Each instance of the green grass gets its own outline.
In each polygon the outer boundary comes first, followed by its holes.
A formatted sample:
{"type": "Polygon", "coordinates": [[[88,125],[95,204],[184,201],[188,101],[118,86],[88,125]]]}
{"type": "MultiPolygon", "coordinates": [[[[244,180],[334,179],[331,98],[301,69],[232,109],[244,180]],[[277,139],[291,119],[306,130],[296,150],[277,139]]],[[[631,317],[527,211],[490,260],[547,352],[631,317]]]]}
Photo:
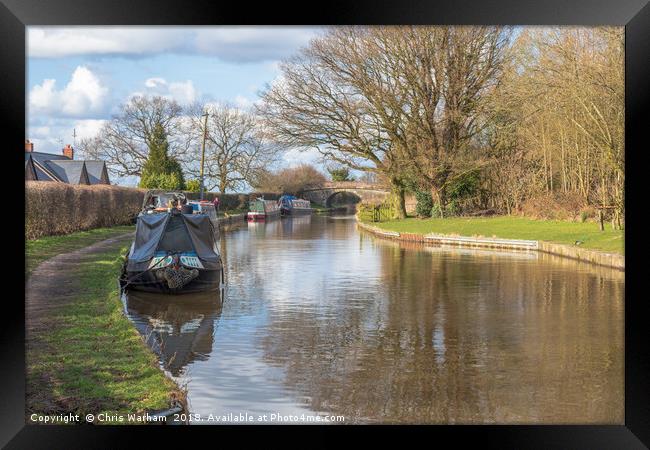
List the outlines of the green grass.
{"type": "Polygon", "coordinates": [[[230,216],[239,214],[246,213],[248,212],[248,208],[232,208],[234,209],[220,210],[219,213],[219,217],[225,217],[226,215],[230,216]]]}
{"type": "Polygon", "coordinates": [[[35,240],[30,240],[26,241],[26,274],[28,277],[32,270],[42,262],[61,253],[71,252],[103,240],[133,231],[135,230],[135,226],[131,225],[106,228],[100,228],[91,230],[72,233],[67,235],[51,236],[45,237],[35,240]]]}
{"type": "Polygon", "coordinates": [[[148,348],[139,334],[123,313],[117,285],[117,279],[121,266],[121,256],[127,249],[117,247],[81,262],[75,273],[75,283],[79,288],[74,298],[48,318],[47,331],[31,337],[27,355],[27,369],[28,415],[33,412],[38,413],[71,412],[82,414],[103,412],[124,414],[167,409],[170,404],[170,394],[179,389],[159,368],[156,356],[148,348]]]}
{"type": "Polygon", "coordinates": [[[614,253],[624,254],[624,232],[620,230],[613,230],[606,225],[605,231],[600,231],[597,223],[587,222],[583,223],[543,220],[535,220],[512,216],[501,216],[490,218],[467,218],[459,217],[440,219],[423,219],[411,218],[375,223],[371,224],[380,228],[391,231],[424,234],[434,233],[452,235],[492,237],[531,240],[539,240],[574,245],[576,241],[583,241],[580,247],[614,253]]]}

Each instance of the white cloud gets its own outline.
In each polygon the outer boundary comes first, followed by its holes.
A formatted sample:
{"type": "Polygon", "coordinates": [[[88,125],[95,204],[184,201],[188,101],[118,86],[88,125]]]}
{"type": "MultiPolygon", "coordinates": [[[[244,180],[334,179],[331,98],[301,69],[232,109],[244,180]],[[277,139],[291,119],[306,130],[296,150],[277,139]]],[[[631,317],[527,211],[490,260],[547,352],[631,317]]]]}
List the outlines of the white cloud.
{"type": "Polygon", "coordinates": [[[73,73],[71,79],[63,89],[57,91],[55,79],[46,79],[40,84],[35,85],[30,91],[29,100],[30,114],[43,114],[55,116],[78,117],[101,113],[104,109],[109,90],[92,71],[84,66],[78,66],[73,73]]]}
{"type": "Polygon", "coordinates": [[[248,109],[255,103],[246,97],[241,95],[236,95],[233,102],[236,107],[240,109],[248,109]]]}
{"type": "Polygon", "coordinates": [[[58,118],[52,118],[38,117],[40,118],[30,118],[30,122],[27,125],[26,138],[31,140],[34,144],[34,151],[59,154],[65,144],[75,144],[75,138],[72,133],[76,131],[76,143],[78,144],[82,139],[91,138],[97,135],[106,121],[102,119],[84,119],[80,120],[76,119],[56,117],[58,118]]]}
{"type": "Polygon", "coordinates": [[[76,133],[77,142],[81,139],[91,138],[96,136],[107,121],[103,119],[90,119],[88,120],[82,120],[74,122],[73,128],[76,133]]]}
{"type": "Polygon", "coordinates": [[[318,166],[322,165],[322,156],[320,152],[316,149],[306,149],[306,150],[294,148],[286,151],[283,156],[283,159],[288,167],[294,167],[298,166],[302,164],[308,164],[318,166]]]}
{"type": "Polygon", "coordinates": [[[144,81],[144,91],[135,92],[131,94],[131,97],[138,95],[154,95],[163,97],[177,101],[180,105],[186,105],[195,101],[198,97],[198,92],[191,80],[170,82],[161,77],[153,77],[144,81]]]}
{"type": "Polygon", "coordinates": [[[84,55],[130,55],[134,56],[173,50],[178,48],[183,39],[183,32],[175,27],[162,28],[132,27],[29,27],[27,35],[28,57],[49,58],[84,55]]]}
{"type": "Polygon", "coordinates": [[[299,48],[308,44],[309,40],[316,36],[317,29],[310,27],[250,27],[230,26],[228,27],[213,27],[206,29],[200,28],[196,33],[193,47],[200,53],[217,56],[224,60],[235,62],[272,61],[288,57],[299,48]]]}
{"type": "Polygon", "coordinates": [[[49,126],[35,126],[37,127],[33,127],[30,131],[30,136],[32,140],[36,138],[44,138],[50,136],[51,132],[51,127],[49,126]]]}
{"type": "Polygon", "coordinates": [[[215,56],[225,61],[236,62],[271,61],[288,57],[299,47],[306,45],[316,34],[318,29],[313,27],[263,26],[157,27],[126,26],[94,27],[30,27],[28,29],[28,57],[33,58],[52,58],[85,55],[119,55],[131,57],[145,57],[163,53],[199,54],[215,56]]]}
{"type": "Polygon", "coordinates": [[[182,104],[187,104],[193,102],[197,97],[197,91],[193,85],[192,81],[188,80],[184,82],[173,82],[169,84],[169,95],[178,102],[182,104]]]}
{"type": "Polygon", "coordinates": [[[161,78],[150,78],[145,81],[145,86],[148,88],[156,88],[162,85],[166,85],[166,83],[165,79],[161,78]]]}

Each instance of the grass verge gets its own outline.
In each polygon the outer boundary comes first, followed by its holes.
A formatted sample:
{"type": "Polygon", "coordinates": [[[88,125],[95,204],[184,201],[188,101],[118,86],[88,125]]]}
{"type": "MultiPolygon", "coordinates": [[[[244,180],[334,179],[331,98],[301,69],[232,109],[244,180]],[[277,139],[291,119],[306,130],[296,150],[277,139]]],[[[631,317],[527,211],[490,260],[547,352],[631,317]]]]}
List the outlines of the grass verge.
{"type": "Polygon", "coordinates": [[[411,218],[374,223],[370,224],[383,229],[391,231],[420,234],[428,234],[433,233],[450,235],[492,237],[512,239],[537,240],[552,242],[574,246],[577,240],[581,242],[580,247],[614,253],[624,254],[624,231],[607,228],[603,231],[599,231],[598,224],[589,222],[582,223],[544,220],[535,220],[513,216],[500,216],[488,218],[472,218],[458,217],[441,219],[437,218],[423,219],[411,218]]]}
{"type": "Polygon", "coordinates": [[[248,212],[248,208],[233,208],[235,209],[221,210],[219,212],[219,217],[225,217],[246,213],[248,212]]]}
{"type": "Polygon", "coordinates": [[[34,240],[30,240],[26,241],[26,275],[29,276],[35,267],[44,261],[59,254],[74,251],[100,241],[123,234],[134,231],[136,227],[133,225],[100,228],[86,231],[77,232],[66,235],[49,236],[34,240]]]}
{"type": "Polygon", "coordinates": [[[43,327],[29,336],[27,351],[27,413],[51,414],[58,413],[97,414],[101,412],[111,414],[135,414],[169,408],[171,396],[183,397],[177,385],[160,370],[157,359],[124,314],[116,281],[121,267],[122,255],[127,251],[126,247],[115,246],[110,250],[85,257],[71,275],[75,285],[75,295],[48,317],[43,327]]]}

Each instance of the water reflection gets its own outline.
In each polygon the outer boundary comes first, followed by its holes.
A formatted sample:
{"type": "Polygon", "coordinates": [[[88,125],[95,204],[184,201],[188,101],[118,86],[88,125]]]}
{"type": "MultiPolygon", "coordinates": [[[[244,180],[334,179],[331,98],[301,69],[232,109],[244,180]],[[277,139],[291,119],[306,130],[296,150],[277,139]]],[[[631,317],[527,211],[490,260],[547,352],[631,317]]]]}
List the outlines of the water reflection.
{"type": "Polygon", "coordinates": [[[213,333],[221,313],[222,304],[219,292],[202,293],[173,296],[131,291],[125,301],[126,312],[138,330],[145,338],[147,343],[159,357],[163,368],[171,373],[173,377],[178,377],[188,365],[196,361],[205,361],[213,351],[213,333]]]}
{"type": "Polygon", "coordinates": [[[205,323],[204,338],[193,337],[195,354],[188,386],[192,411],[201,414],[240,413],[324,413],[345,415],[347,423],[623,423],[623,319],[624,273],[535,253],[439,248],[381,240],[359,232],[352,218],[304,216],[240,228],[222,235],[228,282],[219,328],[211,324],[215,321],[192,320],[194,306],[187,302],[175,309],[166,308],[162,326],[150,319],[161,314],[144,313],[152,329],[167,330],[176,319],[183,323],[205,323]]]}

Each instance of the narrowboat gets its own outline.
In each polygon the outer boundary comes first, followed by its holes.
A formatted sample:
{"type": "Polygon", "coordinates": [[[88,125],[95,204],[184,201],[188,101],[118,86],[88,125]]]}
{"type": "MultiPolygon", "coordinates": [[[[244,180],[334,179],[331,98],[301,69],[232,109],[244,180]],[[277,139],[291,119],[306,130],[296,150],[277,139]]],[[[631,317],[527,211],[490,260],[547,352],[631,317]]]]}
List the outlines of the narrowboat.
{"type": "Polygon", "coordinates": [[[264,221],[279,217],[280,215],[280,208],[276,200],[265,200],[261,198],[249,201],[249,211],[247,215],[247,220],[252,222],[259,221],[264,221]]]}
{"type": "Polygon", "coordinates": [[[214,227],[216,235],[216,239],[219,240],[219,226],[216,208],[212,202],[208,201],[189,201],[188,204],[192,207],[192,211],[195,215],[200,213],[208,215],[214,227]]]}
{"type": "Polygon", "coordinates": [[[142,210],[137,217],[135,238],[126,256],[120,280],[123,289],[169,294],[176,294],[209,291],[219,289],[223,280],[223,267],[218,248],[218,229],[207,212],[199,210],[195,211],[181,192],[148,191],[145,196],[142,210]]]}
{"type": "Polygon", "coordinates": [[[302,199],[297,198],[291,195],[282,195],[278,201],[282,215],[296,215],[311,214],[312,210],[310,206],[310,201],[302,199]]]}

